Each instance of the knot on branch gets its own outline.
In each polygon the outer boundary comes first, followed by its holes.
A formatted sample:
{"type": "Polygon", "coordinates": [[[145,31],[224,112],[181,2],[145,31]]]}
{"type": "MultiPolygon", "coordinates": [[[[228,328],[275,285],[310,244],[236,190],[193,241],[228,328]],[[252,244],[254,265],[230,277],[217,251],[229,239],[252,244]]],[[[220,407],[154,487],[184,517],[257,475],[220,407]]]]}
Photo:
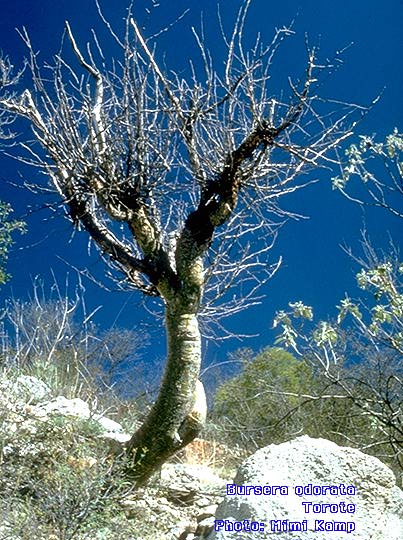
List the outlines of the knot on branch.
{"type": "Polygon", "coordinates": [[[258,141],[258,147],[260,143],[265,147],[272,145],[275,139],[278,134],[278,129],[269,124],[267,120],[263,120],[257,128],[255,133],[258,141]]]}

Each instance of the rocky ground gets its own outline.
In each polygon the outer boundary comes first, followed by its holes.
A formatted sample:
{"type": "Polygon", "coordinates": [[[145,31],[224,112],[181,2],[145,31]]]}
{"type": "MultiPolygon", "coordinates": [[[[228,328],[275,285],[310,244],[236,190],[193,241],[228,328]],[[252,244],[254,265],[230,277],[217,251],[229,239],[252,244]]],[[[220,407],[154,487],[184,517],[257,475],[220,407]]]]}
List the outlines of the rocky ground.
{"type": "Polygon", "coordinates": [[[198,439],[171,463],[166,464],[146,489],[134,491],[122,483],[118,472],[111,475],[113,456],[129,436],[119,423],[94,409],[81,399],[53,396],[46,384],[34,377],[21,376],[12,381],[3,377],[0,384],[0,540],[148,540],[192,540],[205,538],[211,530],[217,505],[223,498],[226,484],[234,472],[225,467],[227,449],[222,445],[198,439]],[[113,488],[105,493],[105,485],[111,483],[113,488]]]}
{"type": "Polygon", "coordinates": [[[154,487],[138,491],[125,499],[122,503],[126,516],[130,519],[140,518],[144,529],[142,539],[190,540],[203,539],[213,528],[215,512],[218,504],[222,501],[225,491],[225,486],[228,481],[214,472],[210,467],[201,465],[175,464],[168,464],[163,467],[160,478],[154,487]]]}

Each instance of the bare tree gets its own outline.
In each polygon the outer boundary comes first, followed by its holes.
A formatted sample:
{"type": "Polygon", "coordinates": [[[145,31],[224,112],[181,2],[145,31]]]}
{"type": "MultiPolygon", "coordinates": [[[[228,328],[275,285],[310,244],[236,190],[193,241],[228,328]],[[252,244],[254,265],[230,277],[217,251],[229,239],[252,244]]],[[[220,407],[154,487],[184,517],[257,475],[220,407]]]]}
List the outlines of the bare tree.
{"type": "Polygon", "coordinates": [[[205,401],[202,384],[198,380],[201,357],[200,321],[213,322],[242,310],[256,300],[257,290],[276,269],[267,256],[281,222],[291,215],[279,208],[279,197],[306,185],[309,180],[299,181],[301,174],[322,165],[332,166],[336,159],[331,152],[353,132],[351,114],[361,108],[318,98],[318,78],[325,67],[317,63],[315,50],[307,48],[307,64],[303,80],[289,81],[289,100],[270,95],[271,66],[279,45],[293,32],[289,27],[278,30],[269,46],[262,44],[259,35],[250,50],[244,48],[244,28],[250,0],[245,1],[239,10],[232,32],[227,35],[220,20],[221,33],[228,53],[222,69],[216,68],[201,31],[192,30],[200,51],[201,62],[190,62],[188,76],[169,71],[158,61],[157,38],[146,39],[129,12],[122,39],[98,10],[120,50],[121,58],[107,62],[94,33],[92,46],[82,50],[67,23],[66,34],[77,61],[68,63],[60,52],[45,75],[25,29],[20,33],[30,52],[29,67],[33,85],[14,95],[4,93],[0,99],[0,110],[28,120],[35,140],[21,144],[26,153],[19,158],[45,172],[62,199],[75,226],[86,230],[122,283],[160,300],[164,311],[167,340],[167,364],[159,394],[142,427],[133,436],[126,450],[133,456],[132,475],[138,485],[146,481],[157,466],[195,437],[204,423],[205,401]]]}
{"type": "Polygon", "coordinates": [[[94,315],[100,309],[100,305],[91,312],[86,311],[85,291],[80,278],[73,288],[67,277],[64,288],[59,285],[56,278],[47,291],[42,281],[36,277],[28,300],[24,301],[13,298],[7,300],[0,312],[0,364],[4,369],[12,367],[45,380],[55,393],[71,397],[79,397],[99,401],[99,395],[105,396],[104,403],[109,395],[112,400],[117,396],[113,390],[116,380],[123,372],[128,375],[127,367],[123,368],[130,358],[134,388],[135,373],[140,371],[140,352],[147,337],[126,329],[113,328],[101,333],[92,320],[94,315]]]}

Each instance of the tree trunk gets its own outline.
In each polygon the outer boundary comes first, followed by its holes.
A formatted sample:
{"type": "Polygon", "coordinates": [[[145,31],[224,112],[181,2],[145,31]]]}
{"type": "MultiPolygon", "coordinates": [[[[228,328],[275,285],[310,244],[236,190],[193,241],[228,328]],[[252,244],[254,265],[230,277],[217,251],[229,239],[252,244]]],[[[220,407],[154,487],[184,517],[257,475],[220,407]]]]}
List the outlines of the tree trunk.
{"type": "Polygon", "coordinates": [[[133,436],[127,446],[128,455],[134,457],[128,473],[137,486],[144,484],[150,477],[168,458],[195,438],[204,424],[206,413],[206,402],[202,383],[198,381],[201,359],[201,340],[198,321],[195,313],[183,313],[181,302],[172,302],[166,306],[167,363],[164,376],[158,397],[144,423],[133,436]]]}

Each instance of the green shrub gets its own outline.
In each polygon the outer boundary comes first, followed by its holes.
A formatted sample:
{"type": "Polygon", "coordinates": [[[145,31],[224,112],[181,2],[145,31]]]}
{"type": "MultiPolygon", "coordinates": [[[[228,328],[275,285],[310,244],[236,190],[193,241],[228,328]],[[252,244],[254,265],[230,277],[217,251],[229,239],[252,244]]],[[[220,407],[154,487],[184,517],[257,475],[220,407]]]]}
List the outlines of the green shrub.
{"type": "Polygon", "coordinates": [[[345,446],[360,433],[360,442],[373,442],[374,431],[369,418],[362,414],[349,399],[339,399],[337,387],[324,378],[321,373],[314,370],[311,363],[304,359],[298,359],[288,352],[280,348],[268,348],[256,356],[240,352],[239,356],[243,358],[241,373],[222,384],[216,392],[213,415],[213,420],[230,444],[239,444],[250,452],[268,444],[285,442],[299,435],[306,434],[312,437],[323,437],[345,446]]]}

